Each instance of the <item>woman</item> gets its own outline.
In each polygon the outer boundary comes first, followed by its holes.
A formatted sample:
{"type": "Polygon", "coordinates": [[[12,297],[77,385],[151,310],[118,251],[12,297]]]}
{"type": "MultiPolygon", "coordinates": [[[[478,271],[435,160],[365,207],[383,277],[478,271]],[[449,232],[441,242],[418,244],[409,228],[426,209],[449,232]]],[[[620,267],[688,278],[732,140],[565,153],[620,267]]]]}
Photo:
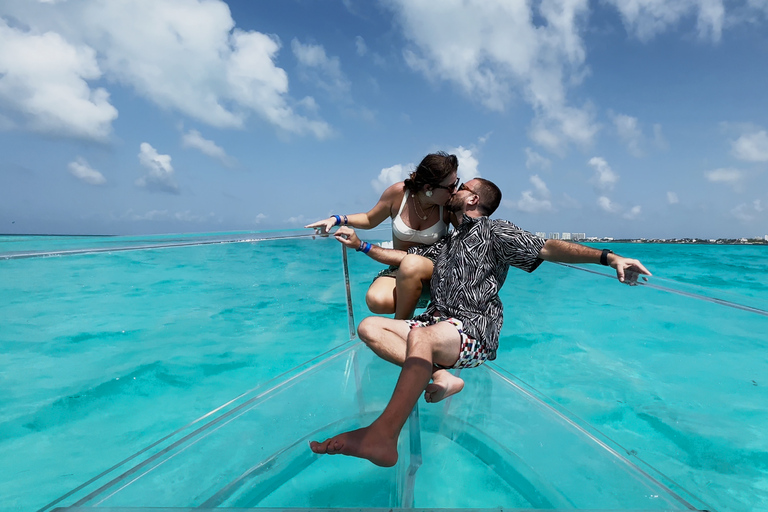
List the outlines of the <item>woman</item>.
{"type": "MultiPolygon", "coordinates": [[[[342,225],[363,229],[373,229],[388,217],[392,219],[393,248],[406,251],[412,246],[434,243],[447,233],[453,216],[444,206],[458,185],[458,161],[455,155],[439,152],[426,156],[408,178],[387,188],[375,206],[368,212],[349,215],[335,215],[323,220],[304,226],[310,228],[320,228],[326,233],[334,226],[342,225]]],[[[395,314],[395,318],[410,318],[420,297],[402,297],[398,300],[396,286],[397,267],[391,267],[379,273],[366,294],[366,302],[371,312],[379,314],[395,314]]],[[[416,275],[428,285],[433,267],[425,263],[423,267],[409,270],[411,276],[416,275]]],[[[366,252],[364,243],[360,250],[366,252]]]]}

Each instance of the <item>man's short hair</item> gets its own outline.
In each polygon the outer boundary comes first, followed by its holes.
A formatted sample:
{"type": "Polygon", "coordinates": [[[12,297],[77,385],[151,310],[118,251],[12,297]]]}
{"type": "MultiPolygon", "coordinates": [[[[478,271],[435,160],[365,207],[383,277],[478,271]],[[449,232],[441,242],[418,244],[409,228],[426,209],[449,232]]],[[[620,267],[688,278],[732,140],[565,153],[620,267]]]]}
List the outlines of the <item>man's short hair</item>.
{"type": "Polygon", "coordinates": [[[495,212],[501,202],[502,194],[499,188],[491,181],[481,178],[473,178],[480,184],[476,187],[476,191],[479,197],[479,208],[485,216],[490,216],[495,212]]]}

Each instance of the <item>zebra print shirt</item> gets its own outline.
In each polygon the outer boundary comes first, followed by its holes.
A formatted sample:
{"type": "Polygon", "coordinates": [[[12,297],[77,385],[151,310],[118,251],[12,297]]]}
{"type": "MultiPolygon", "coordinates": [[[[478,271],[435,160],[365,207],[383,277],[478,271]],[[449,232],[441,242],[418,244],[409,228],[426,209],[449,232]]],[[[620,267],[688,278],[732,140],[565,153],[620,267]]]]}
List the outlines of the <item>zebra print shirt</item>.
{"type": "Polygon", "coordinates": [[[505,281],[510,265],[532,273],[542,262],[537,256],[546,241],[505,220],[492,220],[487,217],[472,218],[465,214],[459,227],[433,245],[412,247],[408,252],[428,257],[435,262],[431,285],[431,301],[425,313],[415,319],[432,316],[439,312],[446,316],[461,319],[466,334],[485,344],[491,359],[495,359],[501,327],[503,322],[503,308],[498,294],[505,281]]]}

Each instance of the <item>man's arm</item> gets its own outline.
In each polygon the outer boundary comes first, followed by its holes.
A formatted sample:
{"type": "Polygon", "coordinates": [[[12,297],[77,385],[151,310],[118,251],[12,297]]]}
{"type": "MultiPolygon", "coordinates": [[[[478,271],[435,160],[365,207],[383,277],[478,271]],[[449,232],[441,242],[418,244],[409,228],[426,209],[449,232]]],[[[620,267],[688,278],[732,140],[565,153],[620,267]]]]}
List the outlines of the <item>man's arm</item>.
{"type": "MultiPolygon", "coordinates": [[[[603,251],[578,244],[558,240],[548,239],[539,253],[539,258],[551,262],[574,263],[587,263],[600,264],[603,251]]],[[[607,265],[615,269],[619,281],[625,282],[625,273],[629,271],[639,274],[652,275],[638,260],[623,257],[611,252],[606,254],[607,265]]]]}
{"type": "MultiPolygon", "coordinates": [[[[403,258],[406,256],[407,252],[400,250],[383,248],[377,245],[371,244],[366,254],[376,261],[388,265],[392,265],[399,266],[403,258]]],[[[355,232],[355,230],[348,227],[341,227],[334,233],[334,237],[341,243],[350,249],[359,250],[361,247],[361,241],[355,232]]]]}

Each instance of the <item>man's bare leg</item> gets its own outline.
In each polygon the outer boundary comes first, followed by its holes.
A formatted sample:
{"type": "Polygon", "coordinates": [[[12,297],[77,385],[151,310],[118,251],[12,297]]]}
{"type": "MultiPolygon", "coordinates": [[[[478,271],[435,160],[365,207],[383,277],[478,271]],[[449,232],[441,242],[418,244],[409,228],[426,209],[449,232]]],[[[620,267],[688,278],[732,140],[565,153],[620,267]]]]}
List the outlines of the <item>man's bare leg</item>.
{"type": "MultiPolygon", "coordinates": [[[[402,367],[406,356],[406,340],[411,329],[403,320],[396,320],[380,317],[368,317],[362,321],[358,327],[358,334],[368,347],[382,359],[402,367]]],[[[433,382],[425,388],[425,401],[432,403],[438,402],[461,391],[465,385],[463,380],[442,369],[435,369],[432,376],[433,382]]]]}
{"type": "Polygon", "coordinates": [[[407,338],[407,356],[391,399],[380,416],[368,427],[340,434],[320,443],[314,441],[309,444],[314,453],[341,454],[363,458],[381,466],[393,466],[397,461],[397,443],[400,432],[411,411],[430,380],[434,362],[446,366],[453,365],[458,358],[461,340],[456,327],[444,322],[435,325],[411,330],[407,338]]]}
{"type": "Polygon", "coordinates": [[[402,367],[406,357],[406,341],[411,329],[405,321],[373,316],[364,319],[358,326],[358,335],[375,354],[387,361],[402,367]]]}

